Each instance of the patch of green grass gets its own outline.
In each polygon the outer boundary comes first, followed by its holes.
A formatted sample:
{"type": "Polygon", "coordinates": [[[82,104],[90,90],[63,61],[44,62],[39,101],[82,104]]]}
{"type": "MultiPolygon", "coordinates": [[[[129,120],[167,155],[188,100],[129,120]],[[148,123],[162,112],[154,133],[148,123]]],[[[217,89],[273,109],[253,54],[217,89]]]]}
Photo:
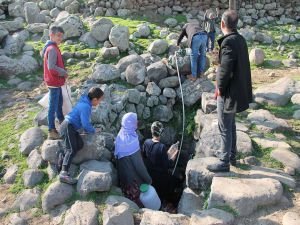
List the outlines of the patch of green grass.
{"type": "Polygon", "coordinates": [[[290,102],[284,106],[275,106],[266,104],[260,105],[261,107],[262,108],[269,111],[277,117],[285,119],[287,119],[291,118],[294,112],[293,105],[293,104],[294,103],[290,102]]]}
{"type": "Polygon", "coordinates": [[[208,207],[208,202],[211,190],[210,187],[208,190],[204,191],[204,199],[203,210],[207,209],[208,207]]]}
{"type": "MultiPolygon", "coordinates": [[[[27,116],[22,118],[23,119],[18,118],[19,114],[16,109],[6,109],[1,111],[0,114],[1,119],[0,122],[0,146],[1,152],[5,151],[8,152],[10,158],[2,161],[1,163],[6,167],[14,164],[18,166],[18,170],[15,182],[11,187],[10,190],[13,193],[18,193],[24,189],[25,189],[23,182],[22,176],[24,171],[28,168],[26,160],[26,156],[24,156],[20,153],[18,144],[19,142],[19,138],[22,133],[29,128],[33,126],[33,119],[39,109],[38,107],[33,107],[26,111],[27,116]],[[17,129],[16,126],[17,122],[19,124],[17,129]]],[[[18,108],[18,104],[14,107],[18,108]]]]}
{"type": "Polygon", "coordinates": [[[225,211],[235,216],[235,217],[239,216],[238,212],[230,206],[228,205],[225,205],[221,206],[216,206],[215,208],[225,211]]]}
{"type": "Polygon", "coordinates": [[[264,166],[277,169],[283,169],[284,167],[284,165],[280,162],[272,158],[271,157],[270,155],[273,149],[271,148],[263,148],[255,142],[253,140],[252,145],[253,143],[253,148],[252,155],[256,157],[263,165],[264,166]]]}
{"type": "Polygon", "coordinates": [[[201,108],[201,102],[198,102],[191,107],[187,107],[185,108],[186,122],[186,135],[193,136],[194,130],[195,132],[196,126],[195,120],[194,118],[196,114],[198,109],[201,108]]]}

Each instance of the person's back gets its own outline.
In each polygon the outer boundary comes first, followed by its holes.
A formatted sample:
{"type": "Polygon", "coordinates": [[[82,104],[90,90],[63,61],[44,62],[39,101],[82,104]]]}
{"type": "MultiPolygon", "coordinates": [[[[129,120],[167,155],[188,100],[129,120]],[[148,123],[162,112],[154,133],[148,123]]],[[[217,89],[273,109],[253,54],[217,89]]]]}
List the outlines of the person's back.
{"type": "MultiPolygon", "coordinates": [[[[243,36],[236,32],[234,32],[225,36],[219,40],[220,47],[224,49],[223,54],[226,49],[226,46],[232,49],[232,60],[234,61],[232,71],[232,77],[225,91],[225,95],[231,97],[232,101],[228,103],[226,107],[225,106],[225,111],[231,111],[240,112],[246,110],[249,106],[252,101],[252,91],[250,61],[249,63],[248,49],[246,41],[243,36]]],[[[219,81],[221,84],[222,80],[219,81]]],[[[219,56],[222,57],[222,55],[219,56]]]]}

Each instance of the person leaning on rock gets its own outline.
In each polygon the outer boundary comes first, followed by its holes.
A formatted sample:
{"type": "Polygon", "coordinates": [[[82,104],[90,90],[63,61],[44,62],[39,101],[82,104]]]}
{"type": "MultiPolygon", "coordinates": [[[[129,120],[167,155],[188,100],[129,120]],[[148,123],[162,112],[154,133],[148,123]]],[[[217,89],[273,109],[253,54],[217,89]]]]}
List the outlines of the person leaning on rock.
{"type": "Polygon", "coordinates": [[[185,24],[177,41],[177,46],[180,46],[179,45],[185,35],[188,39],[188,47],[191,48],[191,75],[186,76],[191,80],[194,81],[196,80],[198,75],[203,76],[205,70],[206,60],[206,50],[207,36],[207,32],[197,23],[188,23],[186,24],[185,24]]]}
{"type": "Polygon", "coordinates": [[[220,164],[210,165],[206,168],[213,172],[228,172],[230,169],[230,165],[236,165],[236,153],[237,149],[236,144],[236,133],[235,114],[243,111],[249,108],[249,105],[252,101],[252,86],[250,64],[249,60],[247,44],[244,38],[237,31],[238,16],[236,11],[232,10],[228,10],[223,13],[221,21],[221,29],[224,35],[218,42],[220,48],[219,55],[219,60],[220,64],[216,76],[216,90],[215,94],[217,102],[218,125],[221,138],[221,149],[215,153],[220,160],[220,164]]]}

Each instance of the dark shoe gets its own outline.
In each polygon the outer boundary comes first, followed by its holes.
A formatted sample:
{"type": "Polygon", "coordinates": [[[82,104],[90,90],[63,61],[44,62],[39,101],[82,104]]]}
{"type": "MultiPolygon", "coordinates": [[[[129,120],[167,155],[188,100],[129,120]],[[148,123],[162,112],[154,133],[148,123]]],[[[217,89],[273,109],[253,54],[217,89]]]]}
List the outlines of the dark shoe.
{"type": "Polygon", "coordinates": [[[77,183],[77,179],[75,179],[69,176],[69,175],[66,171],[62,171],[59,175],[59,178],[60,182],[66,183],[72,185],[77,183]]]}
{"type": "Polygon", "coordinates": [[[229,164],[221,163],[218,164],[208,165],[207,168],[209,171],[214,172],[228,172],[230,171],[230,167],[229,164]]]}
{"type": "Polygon", "coordinates": [[[236,159],[232,159],[231,161],[230,159],[230,165],[236,167],[237,165],[237,160],[236,159]]]}

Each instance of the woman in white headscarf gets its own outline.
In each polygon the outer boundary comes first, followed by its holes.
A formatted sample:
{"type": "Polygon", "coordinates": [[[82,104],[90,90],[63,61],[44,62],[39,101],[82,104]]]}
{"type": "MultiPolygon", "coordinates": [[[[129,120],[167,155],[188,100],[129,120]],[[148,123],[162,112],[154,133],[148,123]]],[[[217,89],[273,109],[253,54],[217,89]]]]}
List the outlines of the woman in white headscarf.
{"type": "Polygon", "coordinates": [[[136,132],[137,126],[137,113],[126,113],[122,119],[121,128],[116,138],[115,145],[115,156],[117,160],[117,168],[121,187],[122,191],[126,197],[130,199],[142,207],[143,206],[139,199],[140,192],[139,188],[142,183],[151,184],[152,180],[148,173],[143,161],[141,154],[139,141],[138,136],[136,132]]]}

